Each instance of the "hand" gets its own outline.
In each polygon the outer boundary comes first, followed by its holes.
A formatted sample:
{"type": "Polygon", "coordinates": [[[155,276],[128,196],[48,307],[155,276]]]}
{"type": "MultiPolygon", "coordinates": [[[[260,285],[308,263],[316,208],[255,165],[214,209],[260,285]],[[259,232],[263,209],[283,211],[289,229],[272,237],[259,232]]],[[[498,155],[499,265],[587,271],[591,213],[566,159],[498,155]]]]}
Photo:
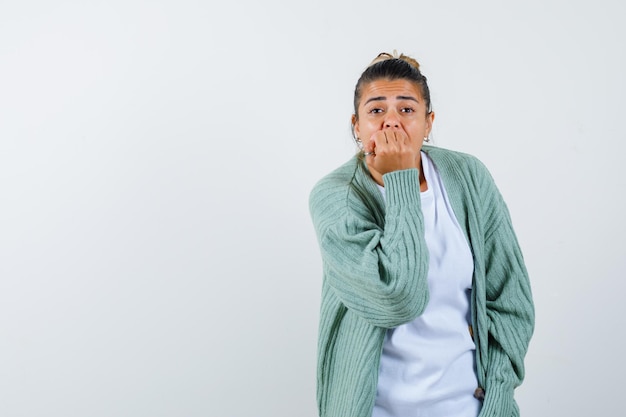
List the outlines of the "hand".
{"type": "Polygon", "coordinates": [[[414,168],[418,168],[419,161],[418,157],[420,149],[421,142],[415,139],[411,139],[403,130],[397,129],[386,129],[375,132],[366,143],[363,150],[366,154],[366,161],[369,168],[377,173],[381,176],[387,173],[399,170],[414,168]]]}

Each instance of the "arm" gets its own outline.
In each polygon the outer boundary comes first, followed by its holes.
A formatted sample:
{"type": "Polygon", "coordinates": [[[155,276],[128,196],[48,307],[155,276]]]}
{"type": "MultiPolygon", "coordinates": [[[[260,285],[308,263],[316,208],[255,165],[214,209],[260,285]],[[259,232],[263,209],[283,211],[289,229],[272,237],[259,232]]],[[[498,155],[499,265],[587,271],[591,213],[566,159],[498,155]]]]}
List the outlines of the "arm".
{"type": "Polygon", "coordinates": [[[424,240],[423,224],[419,196],[419,178],[417,169],[407,169],[384,174],[387,198],[384,229],[375,223],[373,215],[356,195],[351,191],[338,197],[323,190],[314,190],[311,196],[311,213],[318,237],[324,266],[325,280],[346,307],[373,325],[387,328],[394,327],[411,320],[422,312],[428,302],[428,291],[426,279],[428,264],[428,255],[424,240]]]}
{"type": "Polygon", "coordinates": [[[481,417],[494,416],[517,416],[519,412],[513,398],[513,390],[522,383],[524,376],[524,359],[534,327],[534,308],[528,275],[517,239],[514,232],[509,214],[500,194],[493,185],[493,200],[485,207],[497,207],[497,211],[492,211],[491,221],[485,232],[486,309],[488,333],[485,396],[481,417]]]}

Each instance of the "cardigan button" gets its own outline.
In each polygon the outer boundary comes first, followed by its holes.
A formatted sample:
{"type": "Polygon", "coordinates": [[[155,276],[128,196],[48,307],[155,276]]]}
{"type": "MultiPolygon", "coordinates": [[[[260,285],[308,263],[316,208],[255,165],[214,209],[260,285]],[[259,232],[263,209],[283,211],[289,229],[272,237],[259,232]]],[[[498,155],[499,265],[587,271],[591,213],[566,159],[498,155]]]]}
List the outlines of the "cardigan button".
{"type": "Polygon", "coordinates": [[[485,392],[483,388],[482,387],[478,387],[475,391],[474,393],[474,397],[479,400],[482,401],[484,400],[485,396],[485,392]]]}

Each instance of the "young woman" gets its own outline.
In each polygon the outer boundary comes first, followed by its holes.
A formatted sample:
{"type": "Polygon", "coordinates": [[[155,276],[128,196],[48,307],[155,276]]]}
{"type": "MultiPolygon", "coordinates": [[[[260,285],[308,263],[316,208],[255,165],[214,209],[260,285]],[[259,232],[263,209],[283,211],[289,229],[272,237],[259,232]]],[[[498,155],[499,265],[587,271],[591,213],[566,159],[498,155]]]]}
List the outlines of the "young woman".
{"type": "Polygon", "coordinates": [[[413,58],[382,53],[367,67],[356,84],[354,99],[353,130],[361,152],[316,184],[310,196],[310,208],[323,259],[323,282],[318,351],[318,409],[321,417],[507,417],[520,415],[513,394],[525,375],[523,361],[534,326],[534,308],[526,269],[505,203],[485,167],[473,156],[426,145],[434,119],[427,82],[413,58]]]}

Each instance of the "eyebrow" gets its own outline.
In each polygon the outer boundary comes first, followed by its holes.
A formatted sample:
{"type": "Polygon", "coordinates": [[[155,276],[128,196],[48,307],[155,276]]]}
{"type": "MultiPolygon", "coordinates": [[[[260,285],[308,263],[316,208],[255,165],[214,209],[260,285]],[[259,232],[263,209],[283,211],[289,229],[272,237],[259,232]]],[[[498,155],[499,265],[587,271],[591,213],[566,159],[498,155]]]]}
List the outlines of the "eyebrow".
{"type": "MultiPolygon", "coordinates": [[[[385,101],[387,98],[384,96],[376,96],[378,97],[373,97],[369,99],[364,103],[367,104],[373,101],[385,101]]],[[[419,103],[419,101],[415,98],[411,96],[396,96],[397,101],[398,100],[411,100],[416,102],[419,103]]]]}

